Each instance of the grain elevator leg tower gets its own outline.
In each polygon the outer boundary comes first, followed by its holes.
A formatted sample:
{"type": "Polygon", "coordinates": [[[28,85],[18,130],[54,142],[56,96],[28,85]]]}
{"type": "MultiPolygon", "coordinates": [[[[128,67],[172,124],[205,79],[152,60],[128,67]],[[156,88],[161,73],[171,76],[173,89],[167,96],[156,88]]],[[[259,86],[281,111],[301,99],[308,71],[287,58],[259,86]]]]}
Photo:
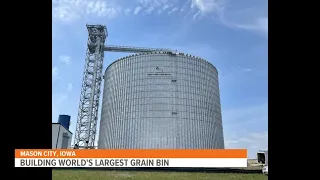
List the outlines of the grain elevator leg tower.
{"type": "Polygon", "coordinates": [[[94,144],[96,135],[98,115],[99,101],[100,91],[100,87],[102,80],[102,75],[104,52],[104,45],[107,35],[108,37],[106,26],[100,25],[87,25],[88,34],[89,36],[87,46],[86,56],[85,61],[85,68],[83,77],[82,88],[80,98],[80,102],[78,111],[78,115],[76,129],[75,140],[74,144],[76,148],[85,148],[89,149],[94,148],[94,144]]]}

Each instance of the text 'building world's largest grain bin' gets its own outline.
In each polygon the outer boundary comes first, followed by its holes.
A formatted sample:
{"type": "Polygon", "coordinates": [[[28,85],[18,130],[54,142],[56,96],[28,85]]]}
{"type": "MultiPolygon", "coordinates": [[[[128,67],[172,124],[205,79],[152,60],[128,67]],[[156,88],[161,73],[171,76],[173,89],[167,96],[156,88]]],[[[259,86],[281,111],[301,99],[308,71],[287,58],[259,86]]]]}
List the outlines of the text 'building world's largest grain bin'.
{"type": "Polygon", "coordinates": [[[98,148],[103,149],[188,149],[224,149],[224,143],[218,79],[218,73],[215,67],[205,60],[187,55],[180,54],[176,55],[165,53],[148,53],[146,54],[138,54],[122,58],[112,63],[106,70],[104,77],[104,84],[102,108],[100,130],[99,135],[98,148]]]}

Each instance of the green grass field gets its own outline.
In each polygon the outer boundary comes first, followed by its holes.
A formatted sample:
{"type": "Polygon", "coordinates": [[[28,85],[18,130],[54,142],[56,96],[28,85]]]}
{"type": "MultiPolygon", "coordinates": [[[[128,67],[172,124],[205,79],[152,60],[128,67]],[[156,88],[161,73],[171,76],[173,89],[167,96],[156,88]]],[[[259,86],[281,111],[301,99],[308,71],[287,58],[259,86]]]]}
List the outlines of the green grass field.
{"type": "Polygon", "coordinates": [[[269,178],[265,175],[261,174],[247,174],[225,173],[214,173],[192,172],[189,173],[185,172],[155,172],[133,171],[113,171],[91,170],[53,170],[52,176],[52,180],[214,180],[266,180],[269,178]]]}

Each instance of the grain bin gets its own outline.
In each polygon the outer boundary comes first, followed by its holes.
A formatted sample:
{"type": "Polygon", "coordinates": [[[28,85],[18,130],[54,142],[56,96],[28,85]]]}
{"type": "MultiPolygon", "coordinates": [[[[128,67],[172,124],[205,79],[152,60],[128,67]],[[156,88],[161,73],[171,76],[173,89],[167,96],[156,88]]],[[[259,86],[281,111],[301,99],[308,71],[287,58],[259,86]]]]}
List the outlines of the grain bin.
{"type": "Polygon", "coordinates": [[[211,64],[203,59],[188,55],[182,54],[174,55],[166,53],[158,53],[157,52],[132,55],[119,59],[108,66],[105,72],[99,137],[98,148],[103,149],[212,149],[224,149],[224,142],[220,101],[218,75],[217,69],[211,64]]]}

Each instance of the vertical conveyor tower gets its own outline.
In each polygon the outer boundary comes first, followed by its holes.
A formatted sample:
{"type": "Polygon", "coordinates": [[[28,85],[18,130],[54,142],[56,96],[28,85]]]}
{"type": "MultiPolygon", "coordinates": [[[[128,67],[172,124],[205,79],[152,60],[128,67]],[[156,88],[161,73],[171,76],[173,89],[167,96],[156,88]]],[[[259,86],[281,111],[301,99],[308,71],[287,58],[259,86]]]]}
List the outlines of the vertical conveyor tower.
{"type": "Polygon", "coordinates": [[[89,36],[87,46],[83,79],[79,105],[77,121],[74,146],[78,148],[88,148],[86,149],[94,148],[94,144],[96,135],[97,128],[98,112],[99,104],[100,88],[102,80],[102,75],[104,52],[104,45],[107,35],[108,37],[106,26],[100,25],[87,25],[88,35],[89,36]]]}

